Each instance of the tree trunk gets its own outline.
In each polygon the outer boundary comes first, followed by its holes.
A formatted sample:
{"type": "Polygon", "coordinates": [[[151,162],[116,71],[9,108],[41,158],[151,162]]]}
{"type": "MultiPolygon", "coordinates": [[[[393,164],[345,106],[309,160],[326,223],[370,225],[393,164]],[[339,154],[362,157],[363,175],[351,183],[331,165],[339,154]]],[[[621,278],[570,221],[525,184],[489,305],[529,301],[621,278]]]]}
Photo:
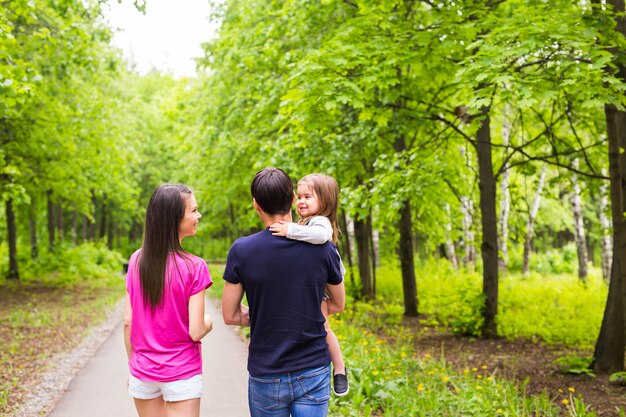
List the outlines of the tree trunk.
{"type": "Polygon", "coordinates": [[[358,265],[362,286],[362,296],[368,299],[374,299],[375,295],[374,284],[373,286],[370,264],[370,246],[369,216],[365,219],[356,218],[354,222],[355,239],[357,243],[357,249],[358,265]]]}
{"type": "Polygon", "coordinates": [[[59,202],[56,206],[57,222],[56,224],[58,237],[60,243],[62,244],[65,238],[64,231],[64,218],[63,207],[62,203],[59,202]]]}
{"type": "Polygon", "coordinates": [[[19,279],[18,263],[17,258],[17,234],[15,217],[15,213],[13,207],[13,202],[10,197],[6,202],[5,206],[6,210],[7,231],[8,237],[9,259],[9,266],[7,278],[12,279],[19,279]]]}
{"type": "Polygon", "coordinates": [[[401,210],[401,215],[398,227],[400,235],[398,250],[401,266],[403,282],[404,305],[405,309],[404,314],[407,316],[417,316],[418,312],[417,289],[414,262],[413,233],[412,229],[411,208],[410,202],[406,201],[401,210]]]}
{"type": "Polygon", "coordinates": [[[483,262],[483,294],[485,302],[484,307],[484,321],[482,331],[483,337],[497,337],[497,326],[496,319],[498,307],[498,244],[496,202],[496,183],[493,171],[492,156],[492,146],[491,141],[489,107],[482,107],[481,112],[483,119],[477,133],[477,141],[476,145],[479,173],[480,207],[481,211],[482,233],[481,253],[483,262]]]}
{"type": "Polygon", "coordinates": [[[72,243],[75,247],[77,245],[78,227],[78,219],[79,215],[76,209],[74,209],[72,213],[71,224],[71,229],[72,243]]]}
{"type": "MultiPolygon", "coordinates": [[[[579,267],[578,272],[579,278],[584,281],[587,277],[587,267],[588,257],[587,246],[584,228],[581,193],[580,186],[576,174],[572,174],[573,190],[571,198],[571,202],[573,211],[574,227],[574,234],[577,250],[579,267]]],[[[572,164],[574,169],[578,169],[578,159],[575,159],[572,164]]]]}
{"type": "Polygon", "coordinates": [[[87,216],[83,214],[81,217],[81,232],[82,242],[86,242],[88,240],[89,236],[89,220],[87,216]]]}
{"type": "Polygon", "coordinates": [[[107,235],[108,222],[109,222],[108,216],[109,214],[107,205],[103,203],[101,207],[101,211],[99,236],[97,236],[101,239],[105,238],[107,235]]]}
{"type": "MultiPolygon", "coordinates": [[[[346,213],[342,210],[339,219],[340,227],[343,231],[342,236],[343,246],[342,244],[344,256],[347,262],[347,273],[351,282],[354,283],[353,268],[353,260],[352,253],[353,249],[352,242],[349,236],[348,227],[348,222],[346,213]]],[[[352,235],[355,233],[352,229],[352,235]]]]}
{"type": "Polygon", "coordinates": [[[463,261],[464,265],[474,264],[476,259],[475,238],[473,228],[473,201],[467,197],[461,197],[461,208],[463,215],[463,224],[464,236],[463,240],[464,252],[464,256],[463,261]]]}
{"type": "MultiPolygon", "coordinates": [[[[607,183],[603,182],[600,188],[599,215],[599,219],[601,230],[601,236],[600,240],[602,264],[602,272],[605,280],[609,280],[611,272],[612,254],[612,244],[610,232],[610,224],[606,213],[609,206],[607,183]]],[[[604,168],[601,173],[605,176],[608,174],[604,168]]]]}
{"type": "Polygon", "coordinates": [[[454,243],[451,236],[452,232],[452,224],[450,211],[450,205],[446,202],[447,223],[446,221],[446,239],[444,247],[445,254],[446,258],[450,261],[455,269],[458,269],[458,264],[455,249],[454,243]]]}
{"type": "Polygon", "coordinates": [[[52,191],[48,189],[47,194],[47,221],[48,235],[49,251],[53,253],[55,252],[55,243],[56,242],[55,235],[55,213],[54,209],[55,205],[52,201],[52,191]]]}
{"type": "MultiPolygon", "coordinates": [[[[506,272],[508,264],[508,222],[510,210],[509,172],[508,167],[504,165],[501,180],[501,205],[499,223],[499,237],[498,241],[499,255],[499,271],[506,272]]],[[[512,127],[508,121],[504,121],[502,129],[503,141],[506,150],[508,150],[508,146],[510,142],[510,136],[512,127]]],[[[506,113],[510,113],[509,109],[506,113]]]]}
{"type": "Polygon", "coordinates": [[[624,359],[626,340],[626,323],[624,303],[626,264],[626,226],[624,220],[624,196],[626,195],[623,182],[624,177],[625,162],[620,152],[626,139],[626,113],[617,110],[614,105],[606,104],[605,109],[609,147],[609,168],[614,250],[608,296],[600,331],[594,350],[594,358],[592,366],[595,372],[602,373],[610,373],[619,372],[624,369],[624,359]]]}
{"type": "Polygon", "coordinates": [[[31,259],[36,259],[38,256],[38,245],[37,230],[37,226],[36,211],[31,204],[29,211],[29,231],[30,253],[31,259]]]}
{"type": "Polygon", "coordinates": [[[540,205],[541,195],[545,182],[546,172],[547,174],[546,164],[544,164],[541,169],[540,176],[532,205],[529,212],[524,243],[522,271],[523,275],[529,273],[529,265],[530,255],[532,248],[532,241],[534,233],[534,224],[540,205]]]}

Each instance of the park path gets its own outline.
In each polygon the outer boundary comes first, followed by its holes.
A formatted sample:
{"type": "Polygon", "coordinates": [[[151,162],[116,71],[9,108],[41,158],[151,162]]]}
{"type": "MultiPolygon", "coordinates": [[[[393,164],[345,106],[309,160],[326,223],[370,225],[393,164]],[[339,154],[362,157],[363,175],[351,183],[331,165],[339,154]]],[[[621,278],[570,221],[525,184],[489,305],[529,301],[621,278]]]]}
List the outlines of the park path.
{"type": "MultiPolygon", "coordinates": [[[[132,399],[126,391],[126,385],[128,370],[123,338],[123,326],[120,322],[97,352],[73,379],[67,391],[48,417],[137,417],[132,399]]],[[[211,300],[207,300],[205,310],[213,319],[215,329],[202,340],[204,393],[201,403],[201,417],[245,417],[249,415],[247,401],[247,348],[237,333],[223,323],[221,312],[216,308],[211,300]]]]}

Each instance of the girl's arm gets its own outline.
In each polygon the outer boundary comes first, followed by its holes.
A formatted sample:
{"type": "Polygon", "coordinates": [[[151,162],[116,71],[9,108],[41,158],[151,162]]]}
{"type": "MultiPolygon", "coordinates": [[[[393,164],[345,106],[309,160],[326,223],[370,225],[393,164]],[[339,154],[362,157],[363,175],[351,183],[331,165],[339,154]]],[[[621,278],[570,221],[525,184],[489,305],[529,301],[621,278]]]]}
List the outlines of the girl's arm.
{"type": "Polygon", "coordinates": [[[193,341],[199,341],[212,330],[213,325],[210,316],[204,313],[204,308],[205,296],[204,291],[201,291],[196,294],[192,295],[189,300],[189,335],[193,341]]]}
{"type": "Polygon", "coordinates": [[[321,216],[315,216],[305,225],[281,221],[269,227],[274,235],[281,236],[285,236],[290,239],[302,241],[314,244],[323,244],[332,239],[333,231],[332,226],[328,218],[321,216]]]}

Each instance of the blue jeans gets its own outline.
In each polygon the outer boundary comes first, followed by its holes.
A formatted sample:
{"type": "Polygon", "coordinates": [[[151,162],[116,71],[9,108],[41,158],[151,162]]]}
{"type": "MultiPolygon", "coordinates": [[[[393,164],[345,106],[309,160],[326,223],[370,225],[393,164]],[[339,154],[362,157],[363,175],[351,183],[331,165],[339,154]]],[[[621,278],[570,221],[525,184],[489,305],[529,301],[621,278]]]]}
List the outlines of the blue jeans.
{"type": "Polygon", "coordinates": [[[264,417],[268,416],[277,417],[327,417],[330,394],[330,365],[289,373],[259,377],[249,376],[248,393],[249,405],[251,417],[264,417]]]}

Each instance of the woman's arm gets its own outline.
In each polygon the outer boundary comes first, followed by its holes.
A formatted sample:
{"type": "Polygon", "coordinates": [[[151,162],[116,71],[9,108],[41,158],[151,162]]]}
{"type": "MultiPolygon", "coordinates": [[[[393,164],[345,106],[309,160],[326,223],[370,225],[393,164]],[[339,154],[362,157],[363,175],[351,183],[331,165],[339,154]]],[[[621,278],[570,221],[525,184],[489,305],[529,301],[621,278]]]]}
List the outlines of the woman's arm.
{"type": "Polygon", "coordinates": [[[124,341],[128,359],[130,360],[131,355],[132,351],[132,347],[130,339],[130,335],[132,319],[132,309],[130,299],[130,295],[126,292],[126,299],[124,313],[124,341]]]}
{"type": "Polygon", "coordinates": [[[204,304],[205,300],[204,291],[201,291],[191,296],[189,302],[189,334],[193,341],[199,341],[212,330],[212,321],[209,315],[204,313],[204,304]]]}

